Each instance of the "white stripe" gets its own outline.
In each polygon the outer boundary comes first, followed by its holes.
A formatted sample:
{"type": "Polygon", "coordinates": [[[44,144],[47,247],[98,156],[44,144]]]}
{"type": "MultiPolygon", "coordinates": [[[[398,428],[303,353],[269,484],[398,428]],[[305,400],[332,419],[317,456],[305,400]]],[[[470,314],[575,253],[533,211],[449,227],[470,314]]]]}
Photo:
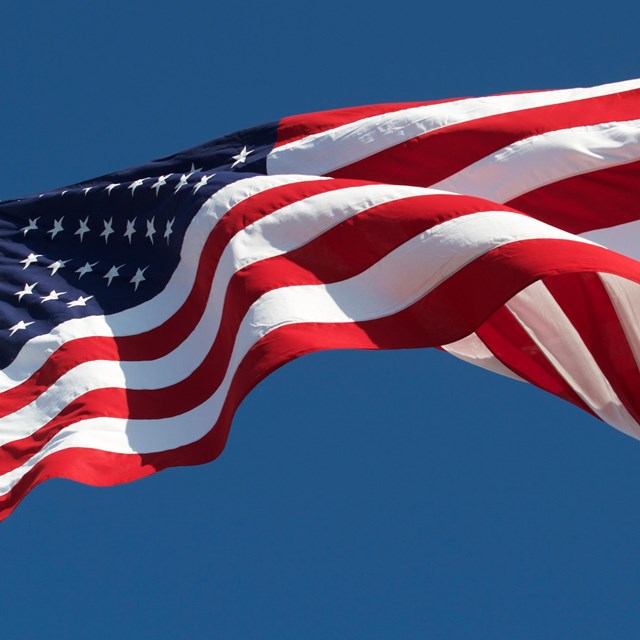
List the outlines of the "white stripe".
{"type": "Polygon", "coordinates": [[[488,199],[497,202],[504,203],[532,190],[570,177],[631,162],[640,159],[640,119],[631,121],[610,123],[558,130],[520,140],[472,164],[455,174],[433,185],[433,187],[488,199]]]}
{"type": "Polygon", "coordinates": [[[76,338],[99,336],[107,337],[133,335],[150,330],[166,321],[181,307],[193,287],[198,261],[206,240],[220,219],[233,207],[248,198],[281,185],[319,179],[308,176],[261,176],[244,179],[223,187],[206,202],[194,217],[185,234],[179,264],[166,287],[158,296],[134,308],[106,316],[93,316],[65,321],[46,335],[36,337],[25,344],[14,361],[0,372],[0,392],[9,389],[25,380],[44,363],[49,356],[66,341],[76,338]]]}
{"type": "Polygon", "coordinates": [[[626,409],[614,391],[575,328],[544,284],[538,281],[517,294],[506,306],[564,379],[577,394],[602,420],[635,438],[640,438],[640,427],[626,409]]]}
{"type": "MultiPolygon", "coordinates": [[[[585,242],[548,225],[515,213],[505,212],[482,212],[447,221],[409,240],[368,269],[345,281],[324,285],[294,286],[271,290],[254,302],[241,323],[223,383],[206,402],[181,416],[155,420],[127,420],[100,418],[84,420],[62,431],[35,459],[58,447],[84,446],[123,453],[137,452],[145,453],[178,447],[201,439],[216,421],[238,365],[253,345],[270,331],[288,324],[311,322],[325,323],[363,321],[391,315],[412,304],[464,266],[486,252],[506,244],[527,239],[559,238],[585,242]]],[[[37,425],[25,426],[14,424],[11,428],[14,437],[18,437],[37,425]]],[[[4,477],[11,485],[20,474],[17,470],[4,477]]],[[[20,469],[27,469],[31,462],[20,469]]]]}
{"type": "Polygon", "coordinates": [[[416,107],[369,117],[303,138],[276,148],[267,156],[267,172],[273,174],[300,173],[318,175],[326,174],[380,152],[393,146],[443,127],[495,115],[613,94],[640,88],[640,79],[595,87],[466,99],[459,101],[416,107]]]}
{"type": "Polygon", "coordinates": [[[464,338],[455,342],[442,346],[443,349],[452,355],[464,361],[479,367],[510,378],[519,381],[524,382],[524,380],[502,363],[489,349],[476,333],[472,333],[464,338]]]}

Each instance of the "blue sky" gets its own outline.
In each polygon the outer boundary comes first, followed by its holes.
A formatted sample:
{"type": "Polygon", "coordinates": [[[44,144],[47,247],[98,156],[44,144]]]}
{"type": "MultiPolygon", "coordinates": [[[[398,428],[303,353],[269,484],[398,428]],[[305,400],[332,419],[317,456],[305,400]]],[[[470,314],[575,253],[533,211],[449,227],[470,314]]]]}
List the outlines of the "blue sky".
{"type": "MultiPolygon", "coordinates": [[[[640,505],[640,444],[555,398],[527,386],[476,369],[434,350],[376,353],[335,352],[310,355],[279,370],[255,389],[238,411],[225,453],[211,465],[169,471],[130,485],[99,489],[59,480],[38,487],[0,528],[4,557],[0,589],[0,610],[5,637],[94,638],[154,637],[287,638],[637,638],[640,630],[640,505]]],[[[439,8],[423,2],[303,4],[247,1],[223,7],[214,2],[179,5],[166,2],[55,3],[21,2],[3,7],[0,29],[0,150],[0,199],[65,185],[167,154],[238,129],[297,113],[353,105],[597,84],[638,76],[638,5],[613,1],[596,6],[541,2],[524,6],[462,2],[439,8]]]]}

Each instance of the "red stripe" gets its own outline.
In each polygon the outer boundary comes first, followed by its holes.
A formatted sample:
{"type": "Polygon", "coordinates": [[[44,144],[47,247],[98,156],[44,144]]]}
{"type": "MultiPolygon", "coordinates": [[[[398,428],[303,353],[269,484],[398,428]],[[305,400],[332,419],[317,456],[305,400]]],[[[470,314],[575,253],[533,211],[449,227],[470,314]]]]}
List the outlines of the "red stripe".
{"type": "MultiPolygon", "coordinates": [[[[338,178],[355,178],[397,184],[409,184],[417,186],[429,186],[435,184],[509,145],[529,137],[563,129],[640,118],[640,89],[628,92],[545,106],[480,118],[440,128],[392,147],[332,172],[328,175],[338,178]]],[[[513,204],[516,209],[529,212],[528,208],[513,204]]],[[[567,195],[563,194],[563,203],[567,201],[567,195]]]]}
{"type": "Polygon", "coordinates": [[[531,191],[510,201],[509,205],[538,219],[576,234],[609,227],[640,219],[640,200],[639,196],[640,174],[640,161],[636,161],[564,179],[531,191]]]}
{"type": "Polygon", "coordinates": [[[308,136],[324,132],[371,117],[418,107],[455,102],[461,98],[422,102],[393,103],[345,108],[311,113],[286,117],[281,120],[278,129],[277,139],[274,148],[302,139],[308,136]]]}

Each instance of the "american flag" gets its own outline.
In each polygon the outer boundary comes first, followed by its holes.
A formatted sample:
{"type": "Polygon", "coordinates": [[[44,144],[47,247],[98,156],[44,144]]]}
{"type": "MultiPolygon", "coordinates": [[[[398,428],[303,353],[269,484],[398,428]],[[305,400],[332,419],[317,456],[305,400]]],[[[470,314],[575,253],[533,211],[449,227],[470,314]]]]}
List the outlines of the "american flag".
{"type": "Polygon", "coordinates": [[[381,349],[436,346],[473,364],[538,386],[571,402],[628,434],[640,438],[640,333],[637,321],[640,301],[640,80],[593,87],[430,102],[379,105],[302,115],[246,130],[154,162],[56,190],[0,203],[0,517],[6,517],[33,486],[51,477],[64,477],[99,486],[131,481],[167,467],[209,462],[223,450],[234,411],[253,386],[275,369],[306,352],[338,348],[381,349]]]}

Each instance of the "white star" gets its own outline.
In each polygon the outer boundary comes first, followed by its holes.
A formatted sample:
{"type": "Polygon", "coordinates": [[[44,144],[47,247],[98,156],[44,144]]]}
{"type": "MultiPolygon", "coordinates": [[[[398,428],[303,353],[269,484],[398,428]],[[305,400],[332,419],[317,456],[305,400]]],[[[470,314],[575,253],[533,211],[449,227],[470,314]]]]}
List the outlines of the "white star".
{"type": "Polygon", "coordinates": [[[13,336],[17,331],[26,329],[29,326],[34,323],[34,321],[28,322],[26,323],[22,320],[15,325],[9,329],[11,331],[10,336],[13,336]]]}
{"type": "Polygon", "coordinates": [[[148,178],[144,178],[136,180],[128,187],[131,191],[133,196],[134,194],[136,189],[143,184],[143,182],[148,178]]]}
{"type": "Polygon", "coordinates": [[[18,296],[19,301],[21,301],[23,296],[33,294],[33,289],[37,284],[38,283],[34,283],[30,285],[29,285],[25,283],[24,288],[23,290],[15,293],[16,294],[13,294],[18,296]]]}
{"type": "Polygon", "coordinates": [[[46,232],[51,234],[51,239],[54,239],[57,234],[62,231],[63,231],[62,222],[64,216],[58,220],[54,220],[54,226],[49,230],[46,232]]]}
{"type": "Polygon", "coordinates": [[[114,231],[112,227],[112,223],[113,219],[111,217],[109,221],[103,220],[104,228],[103,232],[101,232],[100,237],[104,237],[105,239],[105,244],[107,244],[109,235],[110,235],[115,232],[114,231]]]}
{"type": "Polygon", "coordinates": [[[26,236],[29,230],[37,230],[37,227],[38,228],[36,224],[39,217],[38,217],[34,219],[29,219],[29,225],[21,229],[22,230],[24,235],[26,236]]]}
{"type": "Polygon", "coordinates": [[[85,196],[94,188],[91,186],[89,187],[83,189],[85,196]]]}
{"type": "Polygon", "coordinates": [[[134,283],[135,287],[134,288],[137,292],[138,285],[143,281],[147,279],[144,276],[144,272],[147,270],[148,266],[147,266],[143,269],[138,268],[135,275],[131,278],[130,283],[134,283]]]}
{"type": "Polygon", "coordinates": [[[64,267],[70,260],[71,259],[68,259],[64,261],[58,260],[49,265],[47,268],[52,270],[51,276],[55,275],[59,269],[64,267]]]}
{"type": "Polygon", "coordinates": [[[23,268],[23,270],[30,266],[33,263],[37,262],[37,258],[42,257],[42,254],[36,254],[30,253],[28,257],[20,262],[20,263],[25,265],[23,268]]]}
{"type": "Polygon", "coordinates": [[[41,303],[48,301],[54,300],[58,300],[60,296],[65,294],[67,292],[57,292],[53,290],[46,296],[41,296],[41,303]]]}
{"type": "Polygon", "coordinates": [[[240,153],[232,157],[235,161],[231,166],[233,169],[236,165],[245,163],[247,158],[250,153],[253,153],[253,150],[247,150],[247,146],[244,146],[240,153]]]}
{"type": "Polygon", "coordinates": [[[109,271],[103,277],[108,280],[108,285],[109,287],[111,283],[114,278],[119,276],[119,269],[120,269],[125,265],[119,265],[121,266],[117,267],[116,268],[114,264],[109,271]]]}
{"type": "Polygon", "coordinates": [[[188,180],[194,172],[192,171],[191,173],[187,174],[183,174],[180,178],[178,185],[175,188],[174,193],[177,193],[182,187],[187,185],[188,180]]]}
{"type": "Polygon", "coordinates": [[[167,174],[169,175],[160,176],[157,180],[155,184],[150,188],[156,188],[156,195],[157,197],[159,193],[159,189],[163,186],[166,185],[166,179],[170,177],[170,176],[174,174],[167,174]]]}
{"type": "Polygon", "coordinates": [[[68,190],[63,190],[60,195],[63,196],[67,193],[68,193],[68,190]]]}
{"type": "Polygon", "coordinates": [[[87,297],[80,296],[77,300],[67,303],[68,308],[79,306],[86,306],[86,302],[92,298],[94,296],[85,296],[87,297]]]}
{"type": "Polygon", "coordinates": [[[212,174],[208,176],[206,175],[202,176],[202,177],[198,183],[194,186],[194,193],[198,193],[196,192],[202,187],[208,184],[208,181],[216,174],[212,174]]]}
{"type": "Polygon", "coordinates": [[[76,273],[80,274],[78,278],[79,279],[81,279],[85,274],[93,271],[93,267],[97,265],[99,263],[97,262],[91,263],[86,262],[84,266],[81,267],[76,270],[76,273]]]}
{"type": "Polygon", "coordinates": [[[80,239],[82,243],[83,237],[85,233],[89,232],[90,230],[88,226],[88,221],[89,217],[88,216],[84,219],[86,220],[79,220],[80,226],[74,235],[80,235],[80,239]]]}
{"type": "Polygon", "coordinates": [[[202,171],[202,167],[198,168],[196,168],[193,162],[192,162],[190,170],[191,173],[202,171]]]}
{"type": "Polygon", "coordinates": [[[173,220],[168,220],[167,219],[165,233],[164,231],[163,237],[167,239],[167,245],[169,242],[169,238],[173,231],[172,227],[175,220],[175,218],[171,219],[173,220]]]}
{"type": "Polygon", "coordinates": [[[128,238],[130,245],[132,240],[132,236],[136,231],[134,226],[137,219],[137,218],[132,219],[134,220],[128,220],[127,223],[127,227],[124,236],[128,238]]]}
{"type": "Polygon", "coordinates": [[[115,188],[119,186],[120,186],[121,183],[110,183],[106,188],[107,191],[109,196],[111,195],[111,191],[115,188]]]}
{"type": "Polygon", "coordinates": [[[150,238],[152,245],[154,241],[153,239],[153,235],[157,232],[154,226],[154,223],[155,217],[150,220],[146,221],[147,229],[145,236],[146,237],[150,238]]]}

